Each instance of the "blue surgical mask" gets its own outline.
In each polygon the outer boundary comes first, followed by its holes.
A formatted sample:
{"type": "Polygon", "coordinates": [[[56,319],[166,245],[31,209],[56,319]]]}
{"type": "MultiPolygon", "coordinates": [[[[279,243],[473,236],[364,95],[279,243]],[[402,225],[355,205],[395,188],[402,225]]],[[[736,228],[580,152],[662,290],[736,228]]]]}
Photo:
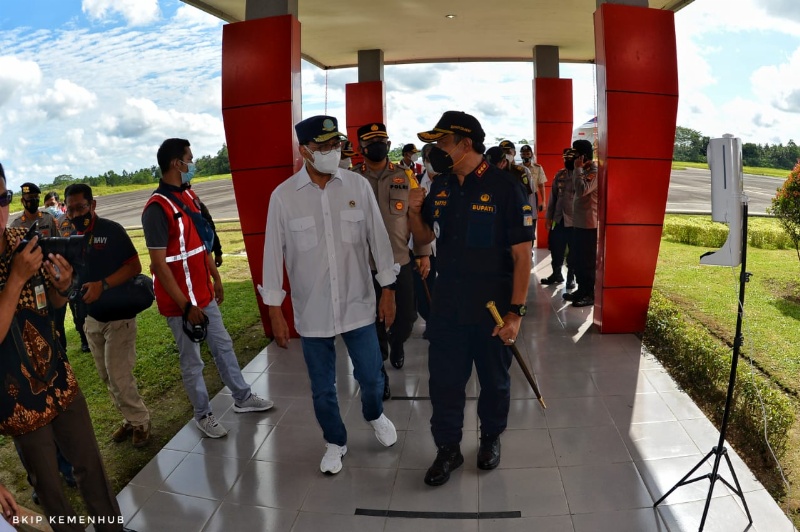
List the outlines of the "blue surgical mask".
{"type": "Polygon", "coordinates": [[[181,180],[183,184],[189,183],[195,175],[195,163],[185,163],[187,167],[187,172],[181,172],[181,180]]]}

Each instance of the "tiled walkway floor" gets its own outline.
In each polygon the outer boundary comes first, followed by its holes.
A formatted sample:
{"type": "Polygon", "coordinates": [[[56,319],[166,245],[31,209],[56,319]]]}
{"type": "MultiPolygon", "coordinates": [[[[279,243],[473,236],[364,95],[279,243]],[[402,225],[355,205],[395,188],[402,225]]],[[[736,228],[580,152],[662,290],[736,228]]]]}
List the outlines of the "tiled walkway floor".
{"type": "MultiPolygon", "coordinates": [[[[398,442],[391,448],[382,448],[361,416],[358,389],[342,344],[338,367],[340,406],[349,432],[348,451],[340,474],[326,477],[318,469],[325,445],[312,410],[309,384],[298,340],[287,350],[268,347],[243,370],[254,391],[275,401],[276,407],[266,414],[237,414],[232,411],[232,397],[224,390],[213,399],[214,412],[231,433],[221,440],[204,439],[190,421],[118,496],[128,525],[137,530],[174,532],[264,530],[277,532],[410,531],[678,532],[698,530],[709,483],[704,480],[678,489],[656,511],[651,506],[716,445],[719,434],[692,401],[680,391],[654,358],[642,354],[639,340],[634,335],[599,335],[591,326],[591,310],[564,306],[560,289],[541,287],[539,270],[549,274],[549,257],[539,252],[541,260],[532,276],[529,309],[518,344],[536,373],[548,408],[543,412],[514,362],[509,430],[502,436],[502,463],[496,471],[477,470],[478,424],[475,400],[467,401],[463,450],[466,461],[446,485],[433,489],[421,481],[436,452],[429,431],[430,405],[427,388],[426,343],[419,324],[407,345],[404,369],[387,368],[395,398],[384,405],[398,430],[398,442]],[[409,517],[423,512],[470,513],[471,518],[429,518],[409,517]],[[506,512],[510,517],[486,516],[487,512],[506,512]],[[356,515],[366,509],[374,515],[356,515]]],[[[794,527],[734,452],[733,462],[755,522],[750,529],[739,499],[717,482],[705,530],[711,532],[791,532],[794,527]]],[[[478,391],[474,375],[467,394],[474,399],[478,391]]],[[[721,474],[732,480],[723,463],[721,474]]],[[[711,461],[701,470],[711,471],[711,461]]]]}

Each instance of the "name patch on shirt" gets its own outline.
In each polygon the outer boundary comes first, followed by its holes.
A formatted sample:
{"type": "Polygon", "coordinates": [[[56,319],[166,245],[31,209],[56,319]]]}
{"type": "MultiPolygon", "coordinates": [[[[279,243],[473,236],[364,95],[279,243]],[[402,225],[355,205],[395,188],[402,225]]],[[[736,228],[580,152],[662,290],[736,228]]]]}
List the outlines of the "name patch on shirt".
{"type": "Polygon", "coordinates": [[[527,227],[532,226],[533,226],[533,218],[532,214],[528,214],[523,216],[523,225],[527,227]]]}
{"type": "Polygon", "coordinates": [[[409,188],[408,185],[404,184],[400,185],[401,184],[392,184],[388,187],[391,189],[406,190],[409,188]]]}
{"type": "Polygon", "coordinates": [[[471,205],[473,212],[480,212],[495,213],[496,205],[490,205],[475,203],[471,205]]]}
{"type": "Polygon", "coordinates": [[[434,205],[437,206],[446,206],[448,202],[448,200],[444,199],[446,200],[434,200],[434,205]]]}

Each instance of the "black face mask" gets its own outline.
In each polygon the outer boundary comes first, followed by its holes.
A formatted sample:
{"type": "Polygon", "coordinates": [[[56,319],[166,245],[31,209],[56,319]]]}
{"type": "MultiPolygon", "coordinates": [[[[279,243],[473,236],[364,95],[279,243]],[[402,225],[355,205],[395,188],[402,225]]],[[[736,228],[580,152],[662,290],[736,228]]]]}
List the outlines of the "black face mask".
{"type": "Polygon", "coordinates": [[[25,210],[34,215],[37,211],[40,203],[38,199],[34,200],[28,200],[22,203],[25,209],[25,210]]]}
{"type": "Polygon", "coordinates": [[[565,168],[568,170],[574,170],[574,159],[564,160],[565,168]]]}
{"type": "Polygon", "coordinates": [[[450,173],[454,165],[454,162],[451,156],[445,151],[436,146],[434,146],[430,151],[428,155],[429,161],[434,171],[440,174],[450,173]]]}
{"type": "Polygon", "coordinates": [[[91,222],[92,215],[90,211],[88,213],[70,218],[70,220],[77,231],[85,232],[91,222]]]}
{"type": "Polygon", "coordinates": [[[388,154],[389,148],[388,144],[383,142],[377,142],[363,148],[364,156],[371,161],[376,162],[380,162],[386,159],[388,154]]]}

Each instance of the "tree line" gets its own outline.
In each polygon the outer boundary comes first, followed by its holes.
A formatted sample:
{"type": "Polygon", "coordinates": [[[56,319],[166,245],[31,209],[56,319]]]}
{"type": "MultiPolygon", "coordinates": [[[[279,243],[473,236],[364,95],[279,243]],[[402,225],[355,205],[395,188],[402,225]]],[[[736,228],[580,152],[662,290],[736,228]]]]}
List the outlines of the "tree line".
{"type": "MultiPolygon", "coordinates": [[[[81,178],[76,178],[68,174],[63,174],[54,178],[53,182],[40,184],[41,189],[54,188],[60,189],[74,183],[84,183],[93,187],[102,186],[116,186],[134,184],[142,184],[157,183],[161,177],[160,169],[155,165],[130,172],[124,169],[121,174],[113,170],[94,176],[85,176],[81,178]]],[[[227,147],[224,143],[215,156],[207,155],[195,160],[196,170],[196,176],[208,176],[231,173],[227,147]]]]}
{"type": "MultiPolygon", "coordinates": [[[[793,169],[800,159],[800,147],[793,140],[789,140],[787,144],[768,144],[742,143],[742,161],[744,166],[772,168],[789,170],[793,169]]],[[[673,156],[673,161],[707,163],[706,151],[710,138],[693,129],[677,126],[673,156]]]]}

